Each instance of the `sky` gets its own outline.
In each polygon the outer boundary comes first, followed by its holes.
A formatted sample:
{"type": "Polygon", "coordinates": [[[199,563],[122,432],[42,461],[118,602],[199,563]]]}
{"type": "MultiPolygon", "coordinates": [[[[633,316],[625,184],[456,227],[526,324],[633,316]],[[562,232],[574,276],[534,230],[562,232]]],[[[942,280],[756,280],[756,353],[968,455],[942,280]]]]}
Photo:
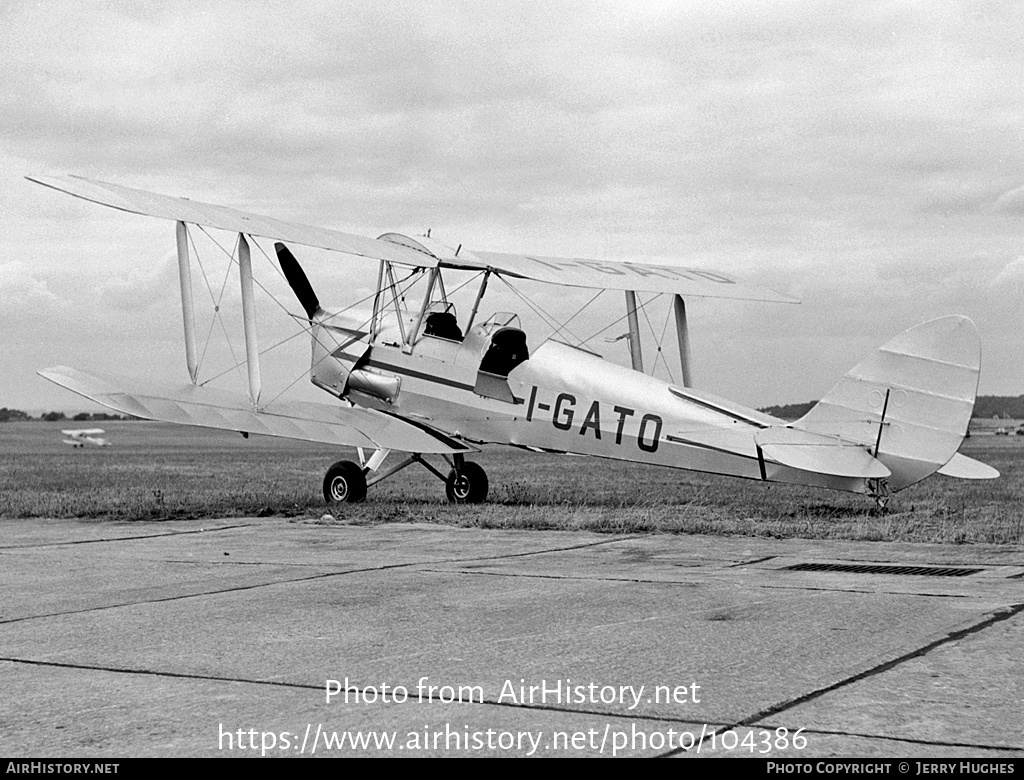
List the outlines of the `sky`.
{"type": "MultiPolygon", "coordinates": [[[[103,208],[28,182],[25,175],[71,173],[366,236],[395,231],[477,249],[696,266],[724,272],[802,299],[800,305],[689,300],[694,385],[752,407],[817,399],[870,351],[907,328],[942,315],[963,314],[975,320],[983,343],[981,395],[1023,394],[1024,203],[1024,6],[1015,2],[484,2],[116,2],[7,0],[0,13],[0,407],[73,410],[97,408],[36,376],[36,370],[57,364],[183,383],[186,372],[172,223],[103,208]]],[[[268,259],[270,241],[253,258],[269,292],[259,292],[261,348],[272,347],[261,364],[268,392],[317,399],[305,376],[310,350],[290,313],[302,311],[268,259]]],[[[202,339],[212,333],[201,378],[240,379],[230,355],[241,355],[237,283],[216,243],[200,235],[209,253],[195,283],[202,339]]],[[[374,263],[293,246],[322,301],[340,308],[367,296],[376,278],[374,263]]],[[[623,294],[607,292],[572,323],[580,339],[608,328],[587,346],[628,365],[623,333],[623,294]]],[[[645,355],[661,377],[679,379],[670,324],[662,360],[652,360],[669,311],[663,299],[649,303],[645,355]]],[[[525,283],[516,287],[545,311],[567,319],[594,293],[525,283]]],[[[552,332],[503,285],[492,285],[491,311],[521,308],[532,348],[552,332]]],[[[230,252],[232,235],[210,234],[230,252]]]]}

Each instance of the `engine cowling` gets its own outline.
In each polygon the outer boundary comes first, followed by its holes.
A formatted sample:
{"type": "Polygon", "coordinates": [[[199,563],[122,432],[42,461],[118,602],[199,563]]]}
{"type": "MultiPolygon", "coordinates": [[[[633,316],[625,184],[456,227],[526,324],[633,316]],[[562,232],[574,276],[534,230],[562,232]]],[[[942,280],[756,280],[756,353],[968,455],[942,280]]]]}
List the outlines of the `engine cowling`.
{"type": "Polygon", "coordinates": [[[370,351],[369,333],[360,329],[357,325],[338,322],[339,316],[327,316],[317,316],[314,322],[312,333],[312,358],[310,375],[311,383],[343,399],[349,392],[359,392],[384,401],[389,404],[394,403],[400,390],[400,377],[380,373],[366,366],[370,351]],[[329,317],[331,324],[323,322],[329,317]]]}

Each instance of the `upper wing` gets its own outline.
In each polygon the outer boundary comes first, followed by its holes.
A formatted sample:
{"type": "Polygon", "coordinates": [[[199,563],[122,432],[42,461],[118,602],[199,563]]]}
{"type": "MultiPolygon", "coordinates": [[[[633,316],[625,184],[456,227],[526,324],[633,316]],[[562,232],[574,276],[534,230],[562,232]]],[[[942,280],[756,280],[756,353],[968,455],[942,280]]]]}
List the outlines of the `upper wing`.
{"type": "Polygon", "coordinates": [[[105,431],[102,429],[94,428],[96,429],[74,429],[62,430],[61,433],[67,436],[74,437],[95,436],[102,435],[105,431]]]}
{"type": "Polygon", "coordinates": [[[479,259],[480,266],[492,268],[508,275],[556,284],[597,289],[625,290],[679,294],[685,297],[711,297],[768,302],[799,303],[798,299],[777,292],[768,288],[743,283],[721,272],[677,266],[518,254],[472,251],[472,256],[479,259]]]}
{"type": "Polygon", "coordinates": [[[588,288],[673,293],[688,297],[713,297],[759,301],[796,303],[796,299],[767,288],[742,283],[723,273],[678,266],[462,250],[455,251],[427,238],[411,238],[391,233],[376,239],[274,219],[250,213],[182,198],[171,197],[75,176],[29,176],[29,180],[90,201],[125,211],[331,250],[408,266],[430,268],[439,266],[470,270],[490,270],[498,274],[555,284],[588,288]]]}
{"type": "Polygon", "coordinates": [[[295,401],[275,401],[255,412],[246,396],[194,385],[165,385],[110,375],[94,375],[62,366],[39,371],[40,375],[59,385],[119,412],[147,419],[250,433],[256,433],[347,446],[397,450],[420,453],[465,453],[475,448],[422,423],[414,423],[398,416],[374,410],[295,401]]]}
{"type": "Polygon", "coordinates": [[[400,264],[427,267],[437,266],[437,262],[418,252],[405,246],[329,229],[317,228],[178,197],[167,196],[75,176],[28,176],[29,180],[86,200],[131,213],[162,218],[336,251],[400,264]]]}

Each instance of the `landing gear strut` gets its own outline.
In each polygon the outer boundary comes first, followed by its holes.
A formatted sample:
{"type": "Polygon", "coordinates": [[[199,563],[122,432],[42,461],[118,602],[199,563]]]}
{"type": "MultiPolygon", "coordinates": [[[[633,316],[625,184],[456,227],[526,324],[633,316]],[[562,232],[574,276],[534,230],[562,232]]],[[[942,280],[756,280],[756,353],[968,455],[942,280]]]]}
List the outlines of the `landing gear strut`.
{"type": "Polygon", "coordinates": [[[886,511],[891,493],[887,479],[872,479],[868,481],[869,495],[875,500],[878,510],[883,513],[886,511]]]}
{"type": "Polygon", "coordinates": [[[348,461],[339,461],[332,465],[325,475],[323,486],[323,494],[328,504],[352,503],[364,501],[368,487],[378,483],[414,463],[419,463],[445,484],[448,500],[453,503],[481,503],[485,501],[488,493],[488,480],[485,470],[476,463],[465,461],[463,455],[457,454],[450,459],[444,456],[452,470],[446,475],[426,461],[421,454],[413,454],[391,468],[371,476],[382,464],[388,454],[388,450],[378,450],[367,460],[359,450],[361,465],[348,461]]]}

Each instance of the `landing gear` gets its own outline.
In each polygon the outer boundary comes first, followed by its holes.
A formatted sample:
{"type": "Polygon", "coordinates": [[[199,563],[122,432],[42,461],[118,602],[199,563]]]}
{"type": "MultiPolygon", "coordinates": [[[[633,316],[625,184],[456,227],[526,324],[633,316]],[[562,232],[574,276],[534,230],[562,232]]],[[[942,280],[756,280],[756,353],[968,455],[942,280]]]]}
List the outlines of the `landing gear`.
{"type": "Polygon", "coordinates": [[[362,468],[352,461],[339,461],[332,465],[325,475],[323,486],[323,492],[325,499],[329,504],[350,503],[360,502],[365,499],[367,491],[367,480],[362,468]]]}
{"type": "Polygon", "coordinates": [[[885,513],[891,496],[891,492],[887,479],[872,479],[868,480],[869,496],[876,501],[877,508],[880,513],[885,513]]]}
{"type": "Polygon", "coordinates": [[[323,494],[328,504],[354,503],[365,500],[368,487],[380,482],[414,463],[420,464],[445,484],[447,497],[450,502],[460,504],[485,502],[488,492],[488,480],[484,469],[476,463],[466,462],[461,452],[450,457],[443,456],[452,468],[447,475],[430,464],[419,454],[412,454],[399,463],[383,471],[377,472],[387,455],[389,450],[377,450],[370,458],[365,458],[363,451],[358,450],[362,466],[351,461],[341,461],[334,463],[326,473],[323,483],[323,494]]]}
{"type": "Polygon", "coordinates": [[[484,469],[474,462],[463,462],[460,468],[455,468],[451,470],[446,480],[446,493],[449,501],[457,504],[472,503],[481,503],[486,500],[488,489],[488,480],[484,469]]]}

